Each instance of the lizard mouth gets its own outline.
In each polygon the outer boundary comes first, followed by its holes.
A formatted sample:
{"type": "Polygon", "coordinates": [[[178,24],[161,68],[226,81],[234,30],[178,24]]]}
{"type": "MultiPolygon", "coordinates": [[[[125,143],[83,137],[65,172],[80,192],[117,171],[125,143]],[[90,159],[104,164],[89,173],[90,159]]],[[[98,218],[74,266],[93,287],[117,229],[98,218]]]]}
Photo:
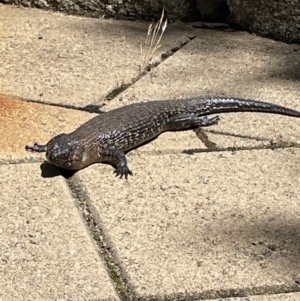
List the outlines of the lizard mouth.
{"type": "Polygon", "coordinates": [[[47,161],[52,164],[59,167],[67,169],[77,169],[76,165],[77,166],[81,159],[77,150],[73,151],[75,152],[68,153],[70,152],[65,153],[61,153],[57,154],[55,152],[51,152],[48,154],[46,154],[47,161]]]}

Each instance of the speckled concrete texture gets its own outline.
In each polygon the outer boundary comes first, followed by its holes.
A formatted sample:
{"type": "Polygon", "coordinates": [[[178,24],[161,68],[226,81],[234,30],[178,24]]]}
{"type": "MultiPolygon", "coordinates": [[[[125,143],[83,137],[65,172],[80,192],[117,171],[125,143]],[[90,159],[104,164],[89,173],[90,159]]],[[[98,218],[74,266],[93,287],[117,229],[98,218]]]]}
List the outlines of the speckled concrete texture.
{"type": "MultiPolygon", "coordinates": [[[[26,98],[47,102],[83,106],[90,104],[102,105],[104,99],[107,94],[116,88],[132,82],[132,78],[136,78],[139,74],[139,67],[141,63],[141,44],[146,38],[149,24],[145,23],[117,21],[98,19],[92,19],[70,16],[31,9],[19,9],[6,6],[0,6],[0,56],[2,60],[0,75],[0,85],[3,93],[16,95],[26,98]]],[[[157,61],[162,53],[165,53],[189,40],[189,36],[193,36],[193,29],[180,23],[169,25],[162,41],[162,46],[152,60],[157,61]]]]}
{"type": "MultiPolygon", "coordinates": [[[[107,182],[107,186],[112,185],[115,193],[119,187],[119,199],[112,200],[102,194],[98,199],[90,181],[94,177],[84,174],[93,171],[83,171],[82,180],[91,196],[91,202],[103,210],[104,204],[116,214],[116,220],[105,220],[105,213],[99,215],[116,247],[116,253],[124,266],[124,273],[141,298],[155,295],[166,296],[181,295],[205,298],[222,297],[231,294],[275,292],[298,289],[294,279],[299,273],[299,249],[297,229],[299,222],[297,207],[299,200],[299,168],[298,149],[249,151],[253,148],[262,148],[277,140],[300,143],[298,119],[270,115],[245,113],[222,115],[218,126],[205,130],[210,140],[216,144],[218,149],[229,147],[249,150],[234,152],[219,152],[204,153],[203,148],[198,147],[196,136],[175,135],[177,155],[169,153],[163,135],[154,143],[136,151],[129,158],[135,176],[131,183],[107,182]],[[117,235],[115,223],[124,223],[117,235]],[[180,149],[193,155],[189,156],[179,155],[180,149]],[[162,145],[165,156],[157,152],[162,145]],[[133,187],[143,187],[134,194],[133,187]],[[120,211],[115,210],[122,204],[120,211]],[[188,151],[191,144],[195,146],[188,151]]],[[[229,95],[260,99],[299,109],[299,77],[294,66],[299,65],[298,46],[279,43],[242,33],[226,33],[202,31],[199,36],[137,83],[129,88],[106,106],[106,110],[140,100],[203,95],[229,95]]]]}
{"type": "Polygon", "coordinates": [[[39,164],[18,164],[20,165],[0,166],[1,179],[0,184],[0,235],[1,239],[0,250],[0,300],[85,300],[89,299],[100,300],[119,300],[116,294],[112,283],[97,252],[95,245],[91,240],[87,232],[65,182],[60,178],[45,179],[41,178],[39,164]]]}
{"type": "Polygon", "coordinates": [[[226,32],[197,29],[197,37],[173,55],[134,85],[129,88],[106,106],[107,110],[121,104],[127,104],[139,100],[187,97],[202,95],[219,95],[247,97],[251,97],[288,105],[295,105],[300,95],[299,89],[300,45],[276,42],[243,32],[226,32]]]}
{"type": "MultiPolygon", "coordinates": [[[[283,105],[300,110],[299,102],[300,96],[300,78],[299,74],[300,66],[299,45],[289,45],[240,32],[228,33],[224,32],[199,30],[197,37],[145,77],[133,85],[104,107],[105,111],[137,101],[170,98],[181,98],[207,95],[236,96],[267,101],[283,105]]],[[[295,119],[267,114],[235,113],[233,114],[221,114],[221,120],[218,126],[213,128],[215,134],[210,133],[212,128],[206,130],[210,139],[220,147],[255,147],[262,144],[267,145],[269,141],[278,139],[291,142],[300,142],[299,122],[295,119]]]]}
{"type": "Polygon", "coordinates": [[[92,203],[98,211],[101,223],[114,247],[116,258],[122,267],[128,281],[140,298],[169,296],[171,298],[179,294],[196,297],[211,298],[230,294],[276,292],[282,289],[291,290],[295,285],[295,277],[300,271],[300,239],[298,230],[300,219],[299,199],[300,191],[299,169],[300,163],[298,152],[292,149],[271,151],[246,151],[234,153],[203,153],[190,156],[184,155],[143,155],[142,149],[139,156],[130,156],[129,162],[134,174],[127,182],[113,177],[111,168],[97,166],[80,171],[81,184],[87,189],[92,203]]]}

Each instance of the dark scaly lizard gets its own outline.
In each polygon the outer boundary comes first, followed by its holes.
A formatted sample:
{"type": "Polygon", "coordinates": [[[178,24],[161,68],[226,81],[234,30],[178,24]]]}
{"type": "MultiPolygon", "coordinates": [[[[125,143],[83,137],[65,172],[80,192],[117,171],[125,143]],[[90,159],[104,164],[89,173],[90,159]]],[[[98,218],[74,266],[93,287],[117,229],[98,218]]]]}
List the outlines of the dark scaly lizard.
{"type": "Polygon", "coordinates": [[[242,112],[258,112],[278,114],[300,118],[300,112],[281,106],[270,103],[248,99],[225,97],[198,97],[194,98],[175,100],[163,100],[132,104],[98,115],[82,125],[70,134],[61,134],[53,138],[45,145],[40,145],[36,143],[32,146],[26,146],[25,149],[29,151],[40,152],[46,152],[46,157],[48,162],[59,167],[70,170],[79,170],[93,163],[106,162],[110,163],[116,166],[115,172],[121,179],[124,175],[127,180],[128,175],[132,175],[132,171],[128,168],[125,153],[135,148],[152,140],[164,132],[169,131],[181,131],[214,125],[218,123],[219,115],[209,119],[207,115],[219,113],[242,112]]]}

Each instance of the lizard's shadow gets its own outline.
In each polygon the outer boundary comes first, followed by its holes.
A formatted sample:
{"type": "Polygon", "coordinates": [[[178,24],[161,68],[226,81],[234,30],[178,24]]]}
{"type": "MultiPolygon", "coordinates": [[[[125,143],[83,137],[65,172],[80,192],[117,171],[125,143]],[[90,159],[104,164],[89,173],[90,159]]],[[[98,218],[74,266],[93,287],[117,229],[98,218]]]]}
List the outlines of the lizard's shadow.
{"type": "MultiPolygon", "coordinates": [[[[40,166],[41,172],[41,176],[44,178],[51,178],[59,176],[63,176],[66,179],[68,179],[75,175],[79,170],[67,170],[53,165],[46,161],[44,161],[40,166]]],[[[113,163],[105,162],[101,162],[101,164],[107,164],[113,167],[113,168],[117,168],[116,167],[113,163]]]]}
{"type": "Polygon", "coordinates": [[[45,161],[40,166],[41,172],[41,176],[44,178],[50,178],[59,176],[63,176],[64,178],[68,179],[74,175],[77,171],[66,170],[55,166],[45,161]]]}

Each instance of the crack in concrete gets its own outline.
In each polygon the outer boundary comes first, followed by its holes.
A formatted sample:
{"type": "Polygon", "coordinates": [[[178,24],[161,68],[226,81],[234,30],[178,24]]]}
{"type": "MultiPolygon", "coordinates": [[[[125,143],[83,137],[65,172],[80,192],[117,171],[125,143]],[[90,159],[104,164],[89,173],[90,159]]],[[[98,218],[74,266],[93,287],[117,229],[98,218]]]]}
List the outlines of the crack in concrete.
{"type": "Polygon", "coordinates": [[[208,136],[205,131],[201,128],[200,128],[196,130],[195,131],[196,135],[207,148],[213,150],[213,149],[217,149],[217,144],[210,140],[208,136]]]}

